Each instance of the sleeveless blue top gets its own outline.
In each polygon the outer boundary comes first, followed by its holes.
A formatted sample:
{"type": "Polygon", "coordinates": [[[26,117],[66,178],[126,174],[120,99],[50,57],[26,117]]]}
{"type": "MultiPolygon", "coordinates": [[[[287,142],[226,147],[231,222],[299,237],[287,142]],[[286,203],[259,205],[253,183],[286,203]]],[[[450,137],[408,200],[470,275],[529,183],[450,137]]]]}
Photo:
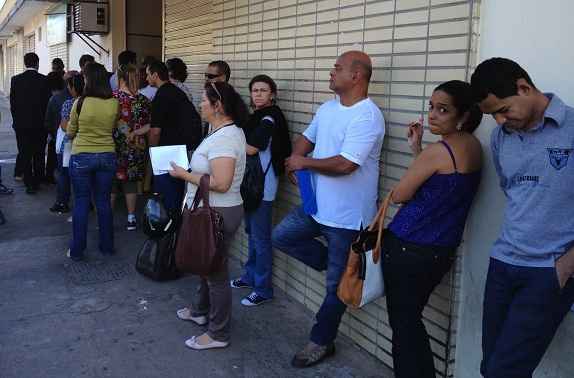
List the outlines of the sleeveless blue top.
{"type": "Polygon", "coordinates": [[[447,142],[441,141],[451,156],[455,172],[450,174],[434,174],[418,189],[413,198],[402,206],[387,228],[400,239],[408,242],[425,245],[445,247],[457,247],[461,241],[467,216],[480,182],[481,174],[480,170],[472,173],[458,173],[454,154],[447,142]]]}

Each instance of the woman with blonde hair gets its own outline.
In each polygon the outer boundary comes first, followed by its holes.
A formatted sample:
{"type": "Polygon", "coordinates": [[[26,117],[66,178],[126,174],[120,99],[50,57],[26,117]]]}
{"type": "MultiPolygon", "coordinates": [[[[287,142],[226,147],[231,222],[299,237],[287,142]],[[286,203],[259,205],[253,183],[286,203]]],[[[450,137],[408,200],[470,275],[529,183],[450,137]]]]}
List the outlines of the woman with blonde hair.
{"type": "Polygon", "coordinates": [[[114,140],[116,145],[117,167],[111,200],[113,206],[117,193],[124,192],[128,212],[127,227],[128,231],[136,230],[137,224],[135,214],[137,199],[145,173],[146,154],[147,148],[146,135],[150,127],[151,104],[146,97],[138,92],[140,82],[138,68],[134,65],[128,64],[119,66],[117,71],[118,77],[119,89],[113,92],[113,96],[120,102],[120,116],[118,127],[114,133],[114,140]]]}

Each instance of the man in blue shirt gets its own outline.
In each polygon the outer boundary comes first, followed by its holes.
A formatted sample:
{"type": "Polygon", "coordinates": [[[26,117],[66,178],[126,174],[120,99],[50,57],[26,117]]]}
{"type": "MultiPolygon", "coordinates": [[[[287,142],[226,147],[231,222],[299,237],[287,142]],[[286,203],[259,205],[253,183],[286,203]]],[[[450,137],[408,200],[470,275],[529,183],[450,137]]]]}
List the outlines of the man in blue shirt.
{"type": "Polygon", "coordinates": [[[493,116],[499,126],[492,132],[491,143],[494,164],[507,200],[501,232],[492,249],[485,290],[483,320],[483,359],[480,372],[487,378],[516,378],[531,377],[545,352],[561,322],[574,302],[574,280],[570,279],[574,271],[574,220],[572,209],[574,178],[574,108],[565,105],[557,95],[541,93],[533,83],[527,72],[515,62],[502,58],[493,58],[481,63],[472,75],[471,84],[482,111],[493,116]]]}

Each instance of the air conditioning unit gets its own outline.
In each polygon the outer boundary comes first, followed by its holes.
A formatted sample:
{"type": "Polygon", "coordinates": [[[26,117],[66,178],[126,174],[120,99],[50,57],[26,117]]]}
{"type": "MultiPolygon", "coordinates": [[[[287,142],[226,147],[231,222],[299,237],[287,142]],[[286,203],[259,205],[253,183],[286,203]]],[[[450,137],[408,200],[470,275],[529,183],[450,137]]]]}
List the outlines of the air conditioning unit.
{"type": "Polygon", "coordinates": [[[70,31],[89,34],[105,34],[109,33],[109,27],[110,23],[109,16],[109,4],[106,2],[98,2],[92,1],[88,2],[80,1],[76,1],[69,4],[70,19],[70,31]]]}

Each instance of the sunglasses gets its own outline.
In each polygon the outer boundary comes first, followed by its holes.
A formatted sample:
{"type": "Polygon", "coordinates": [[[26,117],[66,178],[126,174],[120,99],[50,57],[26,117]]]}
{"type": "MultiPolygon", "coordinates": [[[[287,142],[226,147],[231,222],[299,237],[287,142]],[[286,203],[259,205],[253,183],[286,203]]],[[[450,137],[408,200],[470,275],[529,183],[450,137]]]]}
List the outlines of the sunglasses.
{"type": "Polygon", "coordinates": [[[220,101],[223,102],[222,99],[222,97],[215,84],[215,82],[214,84],[212,81],[211,86],[214,90],[218,96],[220,101]]]}
{"type": "Polygon", "coordinates": [[[217,74],[205,73],[204,75],[206,79],[211,80],[212,80],[220,76],[222,76],[222,74],[217,74]]]}

